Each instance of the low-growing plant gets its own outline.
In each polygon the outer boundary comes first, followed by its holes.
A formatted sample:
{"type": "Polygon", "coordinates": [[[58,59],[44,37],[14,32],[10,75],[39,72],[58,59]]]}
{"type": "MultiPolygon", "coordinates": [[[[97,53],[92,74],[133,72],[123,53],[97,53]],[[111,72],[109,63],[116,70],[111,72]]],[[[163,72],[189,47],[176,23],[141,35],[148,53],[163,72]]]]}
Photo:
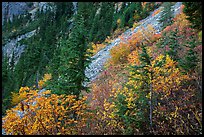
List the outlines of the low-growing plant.
{"type": "MultiPolygon", "coordinates": [[[[19,96],[27,97],[25,99],[21,99],[17,106],[6,111],[6,116],[2,119],[3,121],[2,126],[5,130],[6,134],[15,135],[58,135],[81,134],[89,134],[90,131],[87,128],[87,124],[90,124],[91,117],[93,116],[89,109],[88,105],[86,103],[86,97],[79,99],[74,95],[61,95],[51,94],[51,90],[47,90],[39,94],[38,91],[27,87],[22,87],[19,91],[19,96]],[[25,92],[25,90],[28,91],[29,92],[25,92]]],[[[44,79],[49,79],[51,75],[46,75],[44,79]]]]}

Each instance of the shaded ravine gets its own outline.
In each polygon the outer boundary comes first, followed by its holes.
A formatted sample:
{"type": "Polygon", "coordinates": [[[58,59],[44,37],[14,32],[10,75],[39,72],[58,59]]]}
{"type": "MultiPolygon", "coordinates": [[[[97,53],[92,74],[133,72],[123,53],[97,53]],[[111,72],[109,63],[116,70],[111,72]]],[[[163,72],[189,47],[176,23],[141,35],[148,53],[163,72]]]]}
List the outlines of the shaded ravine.
{"type": "MultiPolygon", "coordinates": [[[[90,81],[89,83],[84,83],[85,87],[86,86],[91,82],[96,79],[99,74],[103,71],[104,67],[104,63],[111,57],[109,52],[111,48],[117,45],[122,41],[120,38],[116,38],[115,40],[106,46],[106,47],[102,49],[97,53],[93,56],[91,57],[92,61],[86,69],[85,72],[86,77],[88,77],[90,81]]],[[[163,12],[160,12],[157,14],[153,16],[152,15],[155,11],[159,10],[163,11],[162,10],[163,7],[159,7],[159,8],[150,13],[150,15],[144,19],[139,22],[142,25],[137,26],[133,31],[132,28],[129,29],[122,34],[121,34],[125,40],[126,40],[131,37],[132,34],[137,32],[141,27],[144,27],[146,29],[148,24],[152,25],[154,27],[156,34],[161,32],[161,25],[159,22],[160,17],[162,13],[163,12]]],[[[177,2],[173,7],[172,5],[172,10],[174,10],[174,16],[175,16],[180,13],[180,9],[182,2],[177,2]]]]}

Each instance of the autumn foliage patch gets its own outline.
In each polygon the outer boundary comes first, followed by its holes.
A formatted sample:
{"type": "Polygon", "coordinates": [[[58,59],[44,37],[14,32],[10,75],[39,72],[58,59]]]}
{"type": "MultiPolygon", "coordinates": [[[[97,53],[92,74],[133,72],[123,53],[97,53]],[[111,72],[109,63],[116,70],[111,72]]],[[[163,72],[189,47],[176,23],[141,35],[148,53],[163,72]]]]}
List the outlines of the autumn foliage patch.
{"type": "MultiPolygon", "coordinates": [[[[6,115],[3,119],[2,127],[4,128],[7,134],[18,135],[51,135],[84,134],[88,134],[86,129],[87,124],[89,124],[92,114],[92,113],[88,111],[88,106],[86,103],[86,96],[78,100],[76,96],[72,95],[60,95],[52,94],[48,89],[40,94],[37,90],[31,89],[27,87],[20,88],[19,95],[21,97],[27,97],[22,100],[18,103],[16,107],[6,111],[6,115]]],[[[45,75],[44,79],[47,79],[47,75],[45,75]]]]}

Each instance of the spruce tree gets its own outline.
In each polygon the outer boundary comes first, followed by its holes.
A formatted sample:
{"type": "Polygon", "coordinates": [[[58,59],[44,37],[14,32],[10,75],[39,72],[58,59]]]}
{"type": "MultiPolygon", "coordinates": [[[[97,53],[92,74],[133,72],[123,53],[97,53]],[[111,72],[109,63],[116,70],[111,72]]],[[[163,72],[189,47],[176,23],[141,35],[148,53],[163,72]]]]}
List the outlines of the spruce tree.
{"type": "Polygon", "coordinates": [[[98,9],[100,9],[100,12],[95,15],[90,34],[90,41],[93,41],[94,43],[99,42],[103,42],[110,33],[112,29],[113,16],[114,10],[114,3],[112,2],[105,2],[101,3],[101,5],[99,5],[98,9]]]}
{"type": "Polygon", "coordinates": [[[103,24],[102,27],[100,31],[104,31],[103,32],[104,39],[101,40],[105,40],[106,37],[109,36],[112,29],[113,16],[114,10],[114,3],[112,2],[106,2],[108,3],[103,3],[101,9],[101,13],[103,17],[104,18],[100,18],[102,19],[101,22],[103,24]]]}
{"type": "Polygon", "coordinates": [[[9,58],[6,56],[2,56],[2,114],[4,114],[6,109],[10,108],[11,106],[11,92],[15,92],[16,90],[16,77],[14,72],[9,63],[9,58]]]}
{"type": "Polygon", "coordinates": [[[170,55],[171,58],[175,61],[179,61],[180,59],[179,54],[178,56],[178,51],[182,49],[182,45],[179,44],[178,39],[183,36],[178,35],[178,30],[176,27],[175,29],[170,31],[171,32],[163,32],[163,37],[158,41],[156,45],[157,45],[159,49],[160,48],[164,49],[164,54],[166,54],[170,55]]]}
{"type": "MultiPolygon", "coordinates": [[[[142,124],[149,122],[150,128],[152,128],[152,117],[153,105],[152,94],[153,94],[151,81],[153,76],[152,72],[149,71],[149,65],[151,65],[152,58],[147,52],[146,46],[142,45],[142,51],[139,55],[140,65],[132,66],[131,72],[132,74],[130,77],[131,80],[141,82],[139,83],[143,83],[141,85],[134,89],[136,94],[138,95],[138,99],[137,102],[135,102],[137,105],[137,109],[139,109],[142,111],[136,115],[138,115],[138,117],[142,117],[144,119],[141,121],[139,121],[141,125],[142,124]],[[146,97],[149,93],[150,95],[150,99],[149,99],[146,97]],[[135,75],[139,75],[139,77],[131,77],[135,75]]],[[[146,127],[141,128],[145,131],[147,127],[146,127]]]]}
{"type": "Polygon", "coordinates": [[[173,15],[173,11],[171,11],[171,6],[172,6],[171,2],[164,2],[163,5],[163,9],[162,14],[159,21],[162,25],[162,30],[168,26],[172,24],[173,15]]]}
{"type": "Polygon", "coordinates": [[[183,2],[184,6],[185,6],[183,10],[184,13],[188,16],[187,19],[188,20],[192,23],[192,28],[194,28],[198,30],[202,30],[202,2],[183,2]]]}
{"type": "Polygon", "coordinates": [[[79,97],[81,91],[86,88],[82,85],[82,84],[86,78],[85,77],[85,73],[84,73],[87,61],[85,56],[87,47],[86,41],[86,37],[84,35],[84,19],[82,15],[78,12],[75,17],[74,21],[74,25],[71,33],[68,40],[64,39],[61,40],[60,47],[60,66],[58,69],[58,75],[59,73],[58,79],[56,83],[56,89],[54,92],[58,94],[71,94],[75,95],[79,97]]]}
{"type": "Polygon", "coordinates": [[[195,50],[195,47],[199,44],[197,43],[195,38],[192,38],[191,40],[186,43],[186,45],[189,45],[189,49],[187,53],[183,59],[181,59],[179,63],[182,68],[187,72],[191,71],[192,72],[194,71],[198,63],[198,55],[195,50]]]}
{"type": "Polygon", "coordinates": [[[23,83],[23,80],[26,74],[27,69],[26,71],[25,68],[25,64],[26,66],[25,57],[25,53],[22,53],[20,57],[18,62],[15,67],[14,74],[17,80],[16,79],[17,90],[19,90],[23,83]]]}
{"type": "Polygon", "coordinates": [[[93,20],[93,23],[91,28],[89,37],[89,41],[92,41],[96,43],[98,40],[98,36],[97,35],[100,28],[99,27],[100,22],[99,24],[100,16],[98,13],[97,16],[96,14],[93,20]]]}
{"type": "Polygon", "coordinates": [[[179,37],[177,33],[178,33],[178,29],[176,28],[175,30],[171,31],[169,35],[167,35],[169,36],[165,38],[168,39],[168,43],[166,42],[169,46],[169,50],[165,52],[168,54],[169,54],[174,61],[179,61],[179,59],[180,59],[178,55],[178,51],[181,49],[181,45],[179,45],[178,40],[179,37]]]}

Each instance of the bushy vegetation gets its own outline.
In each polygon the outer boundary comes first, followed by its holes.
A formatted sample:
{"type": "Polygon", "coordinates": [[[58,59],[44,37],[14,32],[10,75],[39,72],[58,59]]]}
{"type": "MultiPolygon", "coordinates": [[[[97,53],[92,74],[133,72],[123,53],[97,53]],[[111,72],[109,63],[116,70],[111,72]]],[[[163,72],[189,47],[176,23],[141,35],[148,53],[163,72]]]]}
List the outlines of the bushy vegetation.
{"type": "MultiPolygon", "coordinates": [[[[114,12],[114,3],[104,2],[106,3],[79,3],[77,14],[73,16],[73,26],[71,30],[67,30],[61,31],[57,26],[61,20],[61,28],[65,27],[64,20],[69,19],[66,16],[49,22],[52,12],[46,13],[43,20],[48,24],[42,23],[38,35],[29,39],[30,43],[26,51],[22,56],[18,64],[14,67],[13,63],[8,64],[8,58],[4,57],[3,70],[3,110],[6,112],[2,122],[2,126],[5,130],[6,134],[19,135],[72,135],[85,135],[89,134],[100,135],[184,135],[197,135],[202,134],[202,55],[202,30],[195,27],[198,21],[194,22],[190,21],[187,15],[182,12],[175,17],[172,16],[168,9],[165,9],[166,15],[159,21],[163,22],[163,30],[158,34],[156,34],[154,27],[149,24],[146,28],[142,27],[127,40],[123,36],[119,36],[121,42],[110,50],[110,54],[111,58],[105,63],[104,69],[95,80],[91,82],[88,88],[83,85],[83,81],[88,81],[84,73],[86,66],[88,66],[91,57],[108,44],[123,30],[125,26],[134,27],[138,26],[137,22],[147,16],[154,8],[158,7],[162,3],[148,2],[123,2],[122,5],[116,4],[116,9],[122,8],[114,12]],[[4,104],[10,102],[11,106],[4,104]],[[93,14],[98,10],[97,15],[93,14]],[[103,24],[106,20],[110,21],[103,24]],[[112,36],[108,37],[113,31],[112,36]],[[135,10],[136,7],[141,10],[135,10]]],[[[73,13],[63,10],[64,5],[59,4],[57,14],[69,14],[71,19],[73,13]]],[[[187,4],[181,5],[181,11],[186,8],[187,4]]],[[[152,14],[154,16],[162,11],[157,11],[152,14]]],[[[164,6],[166,6],[174,3],[165,3],[164,6]]]]}

